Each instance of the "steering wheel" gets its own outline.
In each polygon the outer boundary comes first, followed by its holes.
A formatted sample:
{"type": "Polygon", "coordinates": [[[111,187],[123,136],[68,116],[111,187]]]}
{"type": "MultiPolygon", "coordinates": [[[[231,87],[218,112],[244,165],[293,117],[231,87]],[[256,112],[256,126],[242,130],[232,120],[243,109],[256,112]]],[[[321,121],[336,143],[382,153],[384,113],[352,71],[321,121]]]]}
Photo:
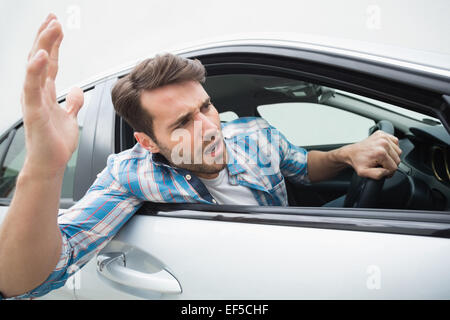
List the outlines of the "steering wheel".
{"type": "MultiPolygon", "coordinates": [[[[379,180],[372,179],[359,177],[355,171],[352,177],[351,183],[344,202],[344,207],[365,208],[371,208],[376,207],[385,180],[385,176],[379,180]]],[[[380,120],[372,130],[371,134],[377,130],[381,130],[389,134],[394,135],[394,129],[393,125],[390,121],[384,120],[380,120]]]]}

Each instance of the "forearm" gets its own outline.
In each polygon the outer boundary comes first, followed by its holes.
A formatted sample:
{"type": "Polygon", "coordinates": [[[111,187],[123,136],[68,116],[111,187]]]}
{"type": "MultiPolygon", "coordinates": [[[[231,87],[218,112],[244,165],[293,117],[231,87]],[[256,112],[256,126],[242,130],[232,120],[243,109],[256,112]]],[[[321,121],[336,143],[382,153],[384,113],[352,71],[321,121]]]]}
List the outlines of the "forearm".
{"type": "Polygon", "coordinates": [[[308,152],[308,160],[307,164],[308,172],[308,177],[311,182],[317,182],[333,178],[337,174],[343,169],[349,166],[348,151],[348,146],[326,152],[318,151],[312,151],[308,152]]]}
{"type": "Polygon", "coordinates": [[[48,277],[55,267],[59,259],[62,244],[60,231],[57,222],[57,215],[59,207],[59,201],[64,170],[40,170],[26,162],[18,178],[16,185],[16,190],[9,209],[0,229],[0,291],[6,296],[13,296],[24,293],[38,286],[48,277]]]}

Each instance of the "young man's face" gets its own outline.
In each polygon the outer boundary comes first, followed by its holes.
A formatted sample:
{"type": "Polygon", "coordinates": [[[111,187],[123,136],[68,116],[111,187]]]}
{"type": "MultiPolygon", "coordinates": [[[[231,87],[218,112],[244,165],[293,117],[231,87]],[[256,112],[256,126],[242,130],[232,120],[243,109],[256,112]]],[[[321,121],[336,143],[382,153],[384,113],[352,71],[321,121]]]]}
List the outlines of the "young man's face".
{"type": "Polygon", "coordinates": [[[188,81],[162,87],[152,90],[143,92],[141,96],[141,103],[144,109],[152,115],[154,135],[157,141],[154,141],[144,133],[135,133],[136,138],[140,144],[153,153],[160,153],[175,166],[189,170],[201,177],[208,178],[213,178],[225,167],[226,149],[224,144],[218,112],[212,104],[208,95],[199,82],[195,81],[188,81]]]}

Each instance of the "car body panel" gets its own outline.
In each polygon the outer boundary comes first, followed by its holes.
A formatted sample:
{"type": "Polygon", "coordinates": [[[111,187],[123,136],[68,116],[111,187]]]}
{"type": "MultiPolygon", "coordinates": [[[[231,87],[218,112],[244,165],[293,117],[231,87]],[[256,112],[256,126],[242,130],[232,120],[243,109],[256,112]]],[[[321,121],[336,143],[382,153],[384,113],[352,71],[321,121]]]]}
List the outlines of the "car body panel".
{"type": "MultiPolygon", "coordinates": [[[[127,263],[134,264],[132,251],[138,249],[160,262],[179,282],[183,290],[181,294],[155,296],[155,292],[133,291],[122,286],[121,291],[128,293],[123,297],[130,298],[129,293],[134,293],[138,297],[152,299],[415,299],[450,299],[449,277],[450,257],[442,252],[450,252],[450,241],[446,239],[364,232],[331,230],[229,222],[220,222],[138,215],[128,223],[102,252],[115,252],[120,249],[128,255],[127,263]]],[[[88,277],[89,285],[83,285],[77,293],[77,298],[104,298],[103,294],[109,287],[100,278],[88,277]],[[96,294],[92,293],[93,288],[97,288],[96,294]]],[[[82,269],[80,277],[82,285],[87,271],[82,269]]],[[[160,270],[147,265],[150,273],[160,270]]]]}

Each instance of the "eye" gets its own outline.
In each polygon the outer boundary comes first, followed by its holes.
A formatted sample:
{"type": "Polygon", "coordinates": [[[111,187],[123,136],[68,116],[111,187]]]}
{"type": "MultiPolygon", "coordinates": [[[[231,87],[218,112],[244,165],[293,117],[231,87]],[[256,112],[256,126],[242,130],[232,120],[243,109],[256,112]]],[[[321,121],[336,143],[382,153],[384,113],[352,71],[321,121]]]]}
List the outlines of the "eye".
{"type": "Polygon", "coordinates": [[[210,101],[207,105],[205,105],[201,108],[203,113],[204,112],[205,112],[209,110],[211,103],[210,101]]]}
{"type": "Polygon", "coordinates": [[[190,118],[186,118],[184,119],[179,123],[178,128],[181,127],[185,126],[190,120],[190,118]]]}

